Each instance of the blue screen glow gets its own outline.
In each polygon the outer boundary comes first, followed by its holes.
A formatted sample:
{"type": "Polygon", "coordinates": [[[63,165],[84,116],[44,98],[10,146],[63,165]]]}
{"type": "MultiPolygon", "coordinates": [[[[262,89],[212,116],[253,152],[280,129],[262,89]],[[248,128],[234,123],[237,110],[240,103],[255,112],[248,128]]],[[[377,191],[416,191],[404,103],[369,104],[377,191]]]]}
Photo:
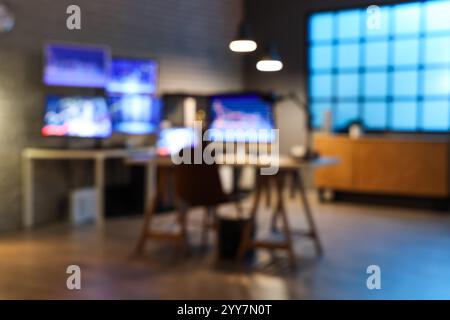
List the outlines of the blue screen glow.
{"type": "Polygon", "coordinates": [[[111,95],[108,99],[109,108],[112,118],[114,131],[128,134],[139,135],[155,133],[159,128],[161,113],[161,105],[159,99],[146,95],[135,95],[111,95]]]}
{"type": "Polygon", "coordinates": [[[46,109],[44,119],[44,125],[41,132],[45,136],[61,136],[91,138],[105,138],[111,135],[112,127],[109,111],[105,99],[102,97],[66,96],[47,96],[46,109]]]}
{"type": "Polygon", "coordinates": [[[260,96],[254,95],[231,95],[229,96],[220,96],[212,97],[211,102],[211,113],[210,134],[209,136],[212,141],[231,142],[257,142],[266,143],[273,142],[275,137],[272,129],[274,129],[274,122],[271,103],[260,96]]]}
{"type": "Polygon", "coordinates": [[[45,62],[43,78],[45,85],[60,86],[90,87],[101,88],[105,87],[109,77],[110,59],[110,55],[109,51],[102,47],[62,44],[50,44],[44,47],[45,62]]]}
{"type": "Polygon", "coordinates": [[[107,86],[107,91],[113,93],[136,94],[155,94],[157,89],[157,85],[158,67],[155,61],[148,59],[113,58],[111,68],[111,76],[107,86]]]}

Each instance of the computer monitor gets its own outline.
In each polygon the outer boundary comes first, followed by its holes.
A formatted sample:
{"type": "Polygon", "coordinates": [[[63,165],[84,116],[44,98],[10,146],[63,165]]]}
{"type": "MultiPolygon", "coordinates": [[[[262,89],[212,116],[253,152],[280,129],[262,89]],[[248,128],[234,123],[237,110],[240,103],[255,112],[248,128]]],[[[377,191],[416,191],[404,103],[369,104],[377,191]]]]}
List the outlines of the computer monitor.
{"type": "Polygon", "coordinates": [[[104,88],[108,82],[110,70],[110,52],[106,47],[74,44],[47,44],[44,48],[44,61],[43,80],[46,85],[55,86],[85,87],[100,88],[104,88]]]}
{"type": "Polygon", "coordinates": [[[110,80],[107,85],[106,90],[113,93],[132,94],[155,94],[157,90],[158,66],[156,61],[148,59],[124,58],[116,57],[112,59],[110,80]]]}
{"type": "Polygon", "coordinates": [[[160,132],[157,142],[157,154],[161,156],[167,156],[175,154],[186,148],[194,148],[198,146],[200,141],[200,137],[194,128],[170,128],[164,129],[160,132]]]}
{"type": "Polygon", "coordinates": [[[158,131],[161,118],[161,104],[159,99],[155,97],[147,95],[131,94],[127,94],[123,95],[108,95],[108,101],[109,109],[111,114],[113,125],[113,130],[121,133],[135,135],[142,135],[155,133],[158,131]]]}
{"type": "Polygon", "coordinates": [[[59,136],[91,138],[105,138],[110,136],[112,131],[112,124],[106,101],[103,97],[91,96],[47,96],[46,109],[44,117],[44,125],[41,132],[45,136],[59,136]]]}
{"type": "Polygon", "coordinates": [[[274,142],[275,136],[273,129],[275,128],[271,101],[260,95],[254,94],[239,94],[237,95],[232,95],[214,96],[210,98],[210,115],[209,138],[211,141],[228,142],[268,143],[274,142]]]}

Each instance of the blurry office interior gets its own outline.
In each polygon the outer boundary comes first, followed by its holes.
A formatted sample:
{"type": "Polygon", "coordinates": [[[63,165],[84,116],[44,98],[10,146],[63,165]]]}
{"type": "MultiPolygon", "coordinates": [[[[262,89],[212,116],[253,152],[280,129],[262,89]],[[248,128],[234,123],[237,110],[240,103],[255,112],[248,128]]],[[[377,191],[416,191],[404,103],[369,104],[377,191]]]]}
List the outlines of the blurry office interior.
{"type": "Polygon", "coordinates": [[[0,299],[450,299],[450,214],[450,1],[392,1],[198,0],[58,1],[0,0],[0,299]],[[218,145],[221,137],[235,147],[213,165],[174,165],[170,156],[194,148],[218,145]],[[77,264],[82,270],[82,290],[68,290],[66,268],[77,264]],[[277,136],[269,130],[279,128],[279,169],[275,175],[261,175],[262,169],[277,153],[277,136]],[[381,272],[381,288],[371,288],[367,281],[374,269],[381,272]],[[201,120],[203,130],[216,129],[201,143],[201,133],[192,126],[201,120]],[[264,146],[270,153],[269,157],[254,154],[253,146],[264,146]],[[264,135],[245,134],[245,129],[262,130],[264,135]],[[225,129],[239,129],[238,134],[220,134],[225,129]],[[78,12],[81,29],[76,28],[78,12]],[[239,159],[238,149],[246,155],[239,159]]]}

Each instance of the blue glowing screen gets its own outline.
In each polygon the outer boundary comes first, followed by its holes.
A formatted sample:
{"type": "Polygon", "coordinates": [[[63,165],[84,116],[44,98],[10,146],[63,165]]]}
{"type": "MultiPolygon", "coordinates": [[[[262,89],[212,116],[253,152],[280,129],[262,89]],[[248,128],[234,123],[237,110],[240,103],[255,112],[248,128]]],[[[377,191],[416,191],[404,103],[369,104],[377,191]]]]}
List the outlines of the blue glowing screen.
{"type": "Polygon", "coordinates": [[[103,88],[107,83],[109,78],[110,58],[110,54],[108,50],[102,47],[89,46],[70,44],[47,44],[44,49],[44,59],[45,57],[43,79],[45,85],[58,86],[88,87],[99,88],[103,88]]]}
{"type": "Polygon", "coordinates": [[[161,117],[161,105],[160,100],[152,96],[135,94],[128,94],[124,95],[109,95],[108,100],[109,108],[113,123],[113,130],[122,133],[136,135],[141,135],[154,133],[158,130],[161,117]]]}
{"type": "Polygon", "coordinates": [[[238,142],[257,142],[266,143],[273,142],[275,137],[272,129],[274,129],[274,122],[271,103],[262,97],[255,95],[231,95],[229,96],[216,96],[211,98],[211,110],[210,137],[211,141],[238,142]]]}
{"type": "Polygon", "coordinates": [[[46,109],[44,117],[44,125],[41,132],[45,136],[61,136],[91,138],[105,138],[111,135],[112,129],[111,119],[106,101],[103,97],[71,96],[57,96],[51,95],[47,97],[46,109]]]}
{"type": "Polygon", "coordinates": [[[137,94],[138,93],[155,94],[157,89],[158,64],[155,61],[148,59],[113,58],[111,68],[111,76],[107,86],[107,91],[115,93],[137,94]]]}

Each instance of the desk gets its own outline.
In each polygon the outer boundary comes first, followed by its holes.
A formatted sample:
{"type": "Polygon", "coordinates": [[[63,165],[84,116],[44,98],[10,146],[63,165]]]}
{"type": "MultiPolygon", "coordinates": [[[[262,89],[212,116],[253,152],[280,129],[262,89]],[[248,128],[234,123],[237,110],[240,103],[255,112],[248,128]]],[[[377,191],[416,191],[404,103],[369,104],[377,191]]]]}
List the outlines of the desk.
{"type": "MultiPolygon", "coordinates": [[[[44,149],[28,148],[22,151],[23,167],[23,225],[26,229],[34,226],[35,222],[34,197],[34,162],[45,160],[92,160],[95,164],[94,168],[95,180],[95,185],[97,201],[96,214],[96,225],[103,226],[105,217],[104,206],[105,165],[106,159],[126,159],[137,153],[142,154],[150,154],[150,149],[141,150],[119,149],[94,149],[90,150],[52,149],[44,149]]],[[[153,166],[152,158],[147,158],[146,165],[148,166],[146,188],[152,187],[151,181],[153,181],[153,166]]]]}
{"type": "Polygon", "coordinates": [[[314,169],[338,164],[338,159],[329,157],[323,157],[312,160],[304,161],[295,160],[289,157],[280,157],[279,168],[279,172],[273,176],[269,176],[259,175],[256,183],[255,196],[253,206],[250,212],[251,219],[251,223],[246,225],[243,231],[242,240],[239,250],[238,257],[241,262],[245,255],[246,251],[252,248],[279,249],[287,250],[291,266],[295,265],[292,235],[297,234],[311,238],[314,242],[316,250],[320,256],[323,252],[322,245],[309,202],[306,194],[306,190],[301,173],[303,169],[314,169]],[[282,240],[253,240],[251,236],[252,224],[256,222],[256,218],[261,198],[263,192],[267,193],[267,199],[270,199],[270,185],[272,181],[276,188],[277,201],[272,214],[272,233],[278,232],[278,226],[277,222],[281,217],[282,227],[281,231],[283,236],[282,240]],[[291,194],[291,198],[294,198],[296,193],[300,194],[300,199],[305,213],[308,230],[304,231],[296,230],[292,230],[288,218],[283,192],[284,187],[289,176],[292,181],[291,194]]]}
{"type": "MultiPolygon", "coordinates": [[[[317,252],[322,254],[322,248],[311,210],[309,205],[300,171],[306,169],[316,169],[314,168],[336,165],[339,161],[335,158],[327,157],[323,157],[312,160],[304,161],[285,156],[280,156],[278,160],[279,170],[277,174],[273,176],[268,176],[258,175],[258,179],[255,187],[255,196],[253,205],[250,213],[251,217],[251,221],[255,221],[262,192],[270,193],[269,186],[271,181],[274,181],[276,186],[277,202],[272,218],[272,229],[277,230],[277,222],[281,217],[283,226],[284,241],[272,242],[274,241],[255,241],[251,240],[251,231],[252,227],[250,224],[244,229],[243,238],[239,252],[239,257],[242,258],[247,250],[253,247],[276,249],[284,249],[288,251],[291,264],[295,264],[293,249],[292,235],[293,233],[289,225],[283,194],[283,190],[285,183],[285,178],[291,175],[293,183],[292,196],[297,191],[299,192],[306,216],[309,227],[309,231],[301,233],[315,240],[317,252]]],[[[151,231],[151,221],[157,198],[154,194],[153,204],[145,214],[142,232],[136,250],[137,254],[141,252],[145,243],[148,238],[162,239],[170,239],[179,242],[184,240],[180,235],[175,235],[163,234],[160,232],[151,231]]],[[[261,158],[262,159],[245,157],[240,158],[228,159],[225,157],[217,157],[216,162],[221,165],[227,165],[237,167],[251,166],[259,169],[267,166],[267,159],[261,158]]],[[[165,158],[158,158],[156,162],[158,166],[168,168],[176,166],[171,161],[170,156],[165,158]]],[[[147,160],[144,158],[130,158],[126,162],[131,165],[145,165],[147,160]]],[[[186,229],[186,226],[181,226],[182,231],[186,229]]],[[[180,219],[182,222],[186,219],[180,219]]]]}

